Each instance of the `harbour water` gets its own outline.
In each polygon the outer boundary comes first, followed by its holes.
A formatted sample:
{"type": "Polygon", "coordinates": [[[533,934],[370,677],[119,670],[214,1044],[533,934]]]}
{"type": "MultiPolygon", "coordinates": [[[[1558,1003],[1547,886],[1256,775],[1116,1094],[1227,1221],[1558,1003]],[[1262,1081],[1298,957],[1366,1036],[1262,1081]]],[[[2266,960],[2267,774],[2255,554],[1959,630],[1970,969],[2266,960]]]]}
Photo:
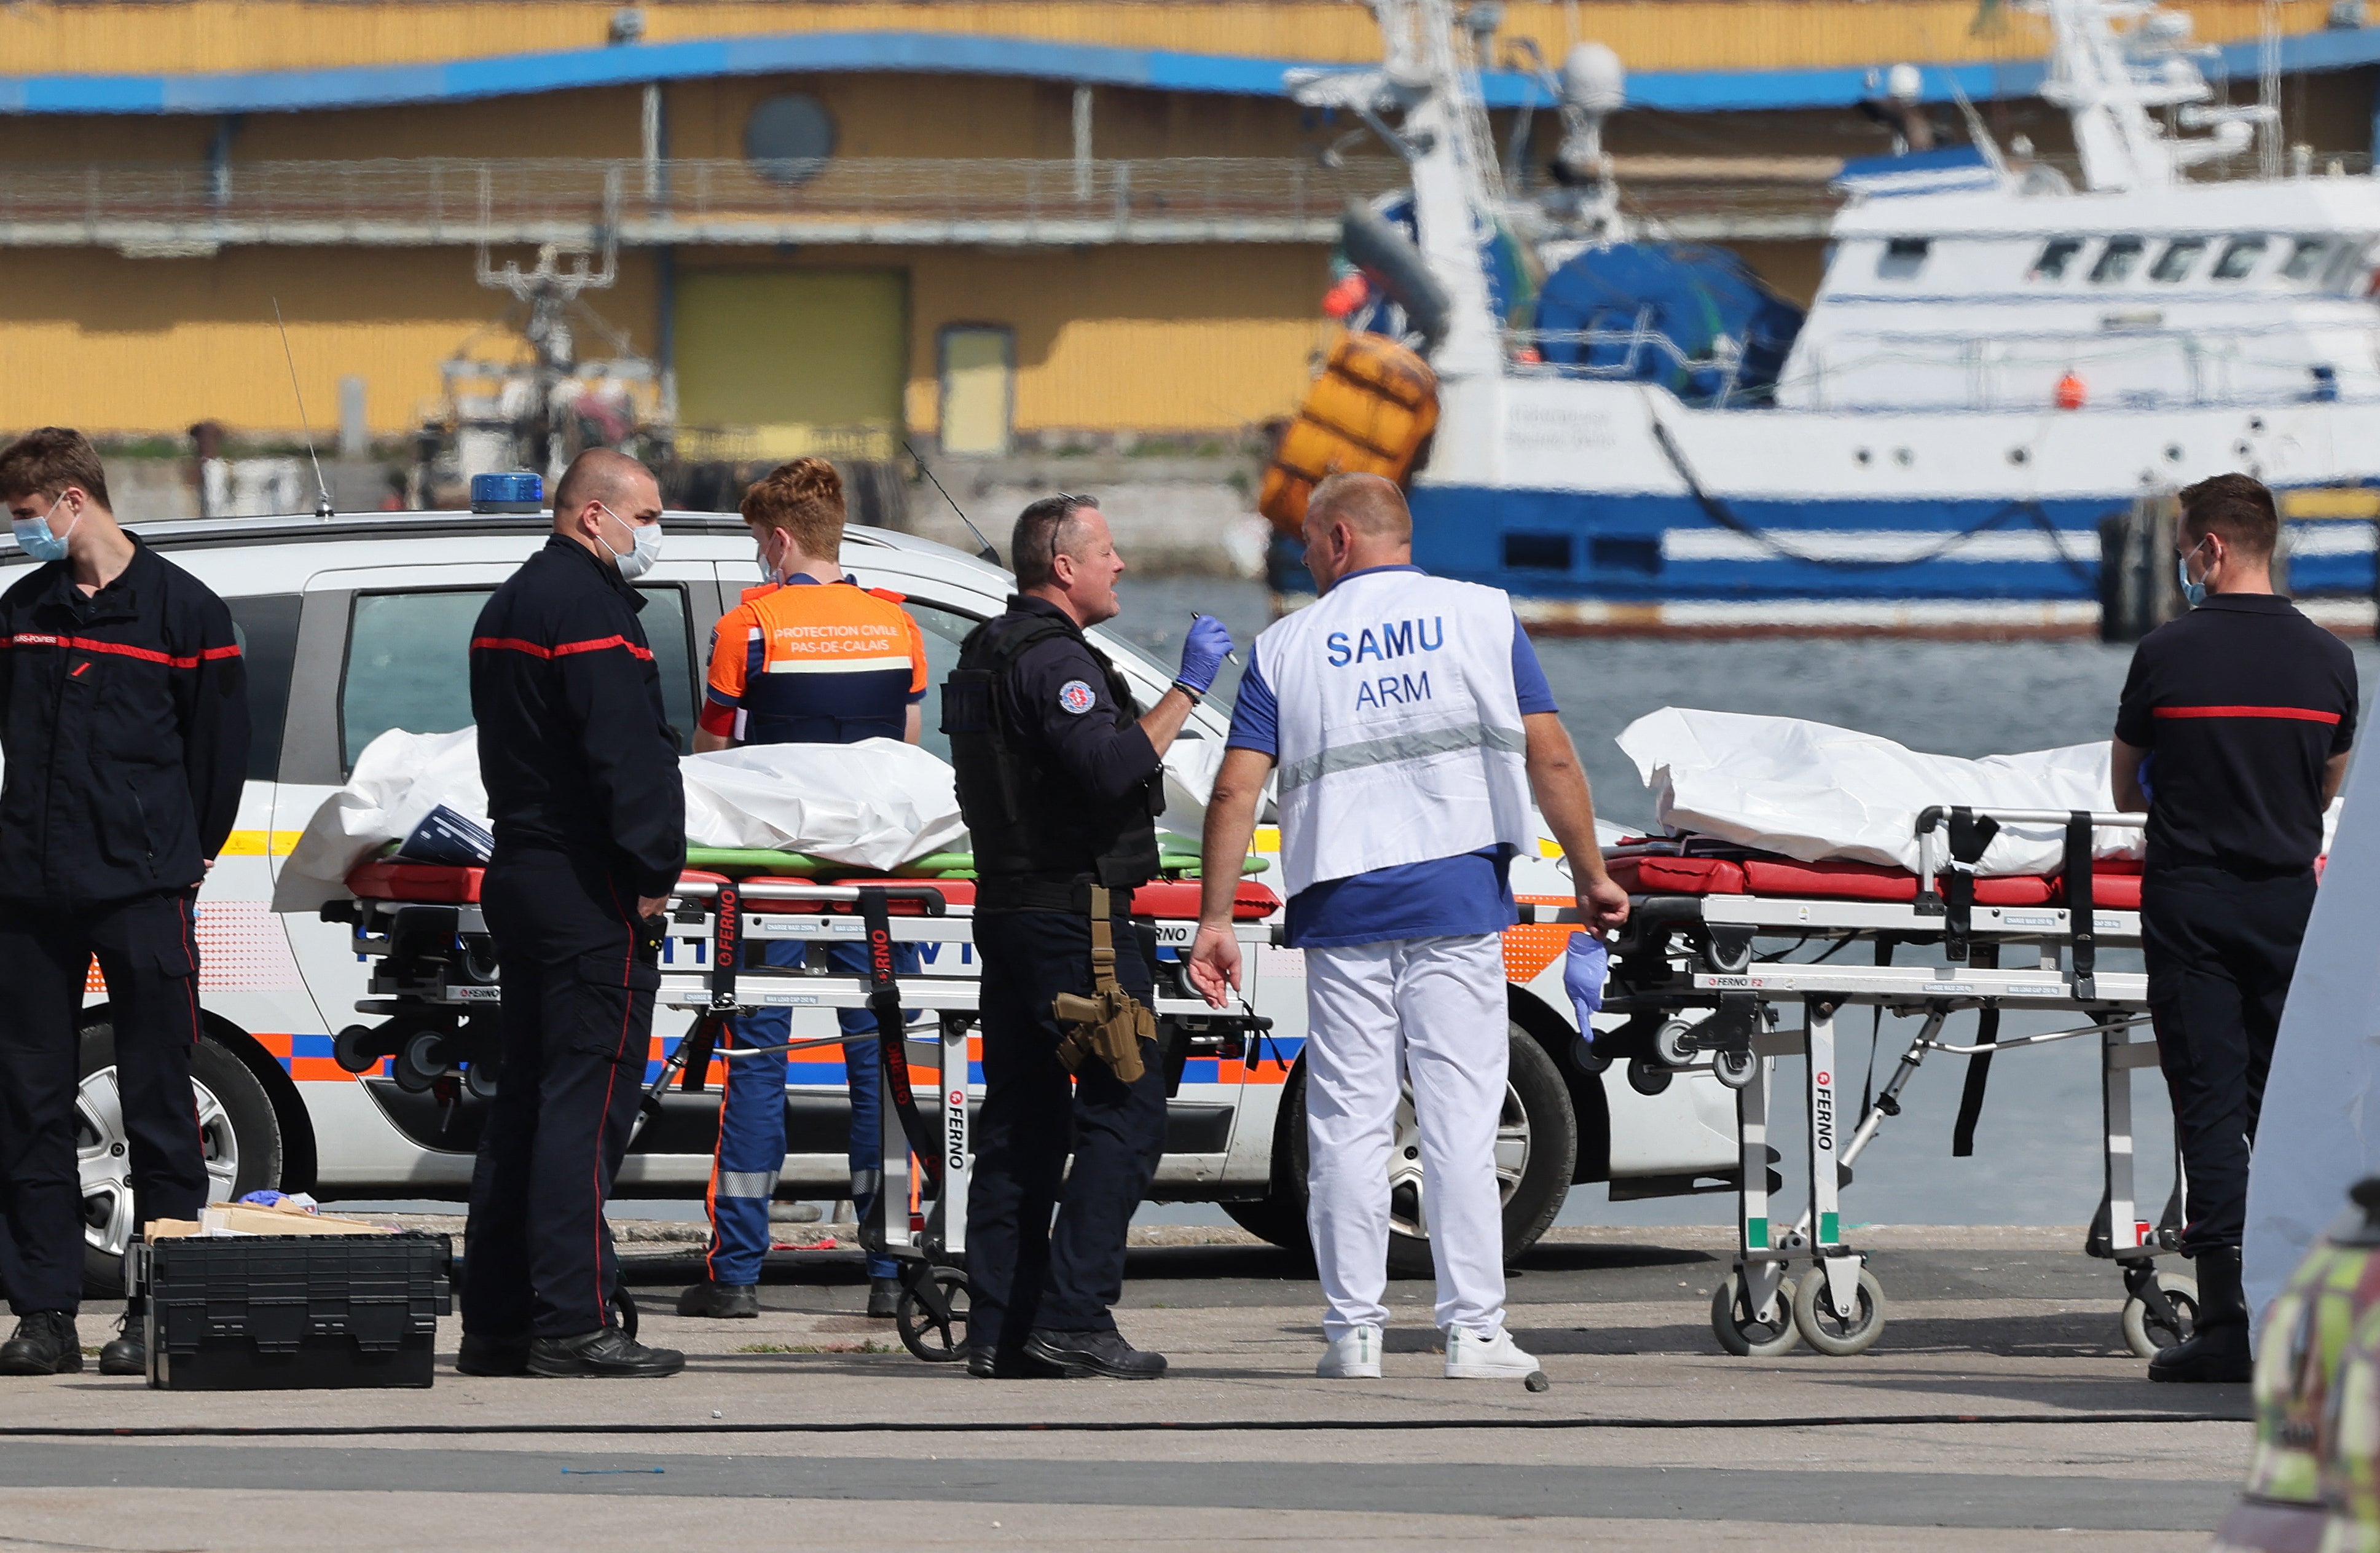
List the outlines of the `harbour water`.
{"type": "MultiPolygon", "coordinates": [[[[1535,647],[1591,777],[1599,814],[1625,826],[1652,823],[1651,798],[1611,739],[1634,718],[1667,705],[1804,718],[1880,734],[1923,751],[1973,758],[2107,738],[2131,649],[2069,640],[1982,643],[1779,637],[1727,640],[1538,637],[1535,647]]],[[[1949,1143],[1965,1060],[1936,1056],[1904,1094],[1904,1106],[1860,1161],[1843,1203],[1850,1222],[2082,1224],[2099,1202],[2098,1076],[2091,1042],[2078,1039],[2010,1054],[1995,1062],[1973,1158],[1952,1159],[1949,1143]]],[[[1169,658],[1194,607],[1219,614],[1244,645],[1269,618],[1260,587],[1190,579],[1127,582],[1118,630],[1169,658]]],[[[1721,1223],[1732,1217],[1731,1195],[1611,1205],[1599,1185],[1573,1188],[1561,1221],[1586,1224],[1721,1223]]],[[[2171,1184],[2170,1119],[2156,1074],[2135,1074],[2141,1199],[2152,1218],[2171,1184]]],[[[1888,1017],[1877,1033],[1876,1085],[1887,1079],[1913,1026],[1888,1017]]],[[[1805,1150],[1789,1124],[1779,1137],[1789,1205],[1802,1200],[1805,1150]]],[[[1840,1023],[1847,1074],[1866,1061],[1869,1018],[1856,1013],[1840,1023]]],[[[2366,641],[2354,649],[2367,712],[2380,669],[2380,649],[2366,641]]],[[[1779,1063],[1779,1094],[1797,1096],[1803,1082],[1798,1061],[1779,1063]]],[[[1186,1206],[1146,1209],[1154,1218],[1205,1217],[1214,1209],[1186,1206]]],[[[2137,968],[2134,952],[2102,956],[2107,969],[2137,968]]],[[[2053,1026],[2009,1019],[2003,1037],[2053,1026]]],[[[1961,1016],[1948,1032],[1955,1039],[1972,1033],[1973,1016],[1961,1016]]]]}

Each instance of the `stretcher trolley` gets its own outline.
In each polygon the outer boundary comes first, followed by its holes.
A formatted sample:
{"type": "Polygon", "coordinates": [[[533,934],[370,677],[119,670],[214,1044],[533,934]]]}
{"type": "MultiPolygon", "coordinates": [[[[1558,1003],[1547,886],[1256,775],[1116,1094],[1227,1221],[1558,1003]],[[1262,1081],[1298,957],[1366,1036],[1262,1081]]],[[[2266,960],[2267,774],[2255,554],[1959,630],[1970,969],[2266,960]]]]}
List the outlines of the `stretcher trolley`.
{"type": "Polygon", "coordinates": [[[1840,1193],[1929,1054],[1970,1059],[1952,1152],[1969,1154],[1990,1062],[1998,1053],[2069,1039],[2095,1038],[2101,1055],[2104,1193],[2085,1249],[2119,1266],[2128,1295],[2121,1324],[2129,1347],[2144,1357],[2188,1334],[2196,1311],[2194,1284],[2156,1270],[2180,1237],[2180,1177],[2155,1226],[2135,1216],[2131,1074],[2156,1062],[2143,975],[2099,970],[2099,951],[2140,942],[2138,864],[2093,862],[2093,830],[2141,827],[2140,815],[1944,807],[1918,816],[1916,871],[1851,862],[1804,862],[1694,836],[1624,844],[1609,855],[1609,870],[1632,892],[1632,919],[1615,946],[1605,1010],[1625,1021],[1617,1030],[1598,1029],[1582,1061],[1597,1067],[1625,1061],[1632,1084],[1652,1093],[1680,1072],[1706,1068],[1736,1091],[1741,1150],[1737,1256],[1712,1300],[1712,1329],[1730,1353],[1774,1356],[1803,1341],[1826,1354],[1853,1354],[1872,1346],[1886,1326],[1885,1292],[1842,1230],[1840,1193]],[[1842,1080],[1838,1029],[1843,1011],[1864,1007],[1922,1021],[1885,1087],[1867,1103],[1842,1080]],[[1806,1206],[1789,1225],[1776,1216],[1774,1060],[1803,1055],[1810,1172],[1806,1206]],[[2058,827],[2064,832],[2064,867],[2050,875],[1984,876],[1975,867],[2001,826],[2058,827]],[[2062,1028],[2000,1038],[2000,1018],[2011,1010],[2064,1016],[2062,1028]],[[1946,1038],[1945,1025],[1970,1011],[1977,1017],[1971,1040],[1946,1038]]]}
{"type": "MultiPolygon", "coordinates": [[[[894,945],[970,946],[975,884],[970,877],[787,877],[718,865],[686,870],[662,914],[656,1006],[693,1013],[693,1025],[667,1050],[648,1086],[638,1127],[660,1113],[660,1097],[673,1082],[690,1094],[705,1088],[714,1062],[842,1046],[844,1034],[763,1047],[720,1044],[728,1019],[763,1008],[869,1009],[880,1032],[881,1113],[882,1179],[874,1222],[860,1227],[862,1245],[894,1256],[904,1270],[895,1327],[910,1353],[930,1363],[966,1357],[965,1231],[973,1033],[978,1015],[978,979],[971,952],[921,955],[929,969],[903,982],[894,976],[894,945]],[[808,941],[807,965],[743,965],[742,945],[756,939],[808,941]],[[866,975],[839,974],[825,964],[823,946],[855,940],[868,946],[866,975]]],[[[492,1098],[502,1081],[496,956],[478,904],[481,869],[379,861],[357,868],[346,880],[354,899],[324,907],[324,916],[351,923],[356,952],[372,962],[371,994],[357,1010],[386,1016],[382,1025],[349,1026],[334,1038],[334,1057],[352,1073],[388,1063],[397,1084],[413,1091],[492,1098]]],[[[1162,1045],[1261,1032],[1269,1023],[1251,1013],[1221,1014],[1161,977],[1156,1005],[1162,1045]]],[[[1159,943],[1186,947],[1198,913],[1198,882],[1165,880],[1135,891],[1135,910],[1159,943]]],[[[1235,913],[1253,943],[1269,935],[1260,924],[1280,904],[1262,884],[1242,880],[1235,913]]],[[[633,1304],[622,1319],[633,1330],[633,1304]]]]}

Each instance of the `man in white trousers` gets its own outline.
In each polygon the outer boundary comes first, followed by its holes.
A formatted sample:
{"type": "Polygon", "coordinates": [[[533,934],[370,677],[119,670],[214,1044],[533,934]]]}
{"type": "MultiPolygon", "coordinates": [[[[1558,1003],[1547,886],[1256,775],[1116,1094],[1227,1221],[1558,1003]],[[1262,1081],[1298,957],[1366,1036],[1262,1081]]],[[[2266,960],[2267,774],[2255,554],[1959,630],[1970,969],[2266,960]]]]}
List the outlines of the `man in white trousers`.
{"type": "Polygon", "coordinates": [[[1592,931],[1624,922],[1628,897],[1608,879],[1595,838],[1590,790],[1532,649],[1502,591],[1428,576],[1411,564],[1411,517],[1397,486],[1376,476],[1341,474],[1314,489],[1304,526],[1305,561],[1322,593],[1317,604],[1275,623],[1255,643],[1204,827],[1204,904],[1189,974],[1208,1003],[1220,1007],[1241,980],[1230,909],[1269,772],[1276,768],[1289,944],[1306,952],[1309,1225],[1327,1303],[1323,1377],[1379,1377],[1390,1213],[1388,1165],[1402,1074],[1412,1081],[1421,1139],[1446,1376],[1456,1378],[1525,1377],[1538,1366],[1504,1331],[1503,1225],[1492,1147],[1506,1092],[1509,1025],[1500,932],[1516,921],[1508,862],[1539,842],[1536,806],[1570,859],[1580,912],[1592,931]]]}

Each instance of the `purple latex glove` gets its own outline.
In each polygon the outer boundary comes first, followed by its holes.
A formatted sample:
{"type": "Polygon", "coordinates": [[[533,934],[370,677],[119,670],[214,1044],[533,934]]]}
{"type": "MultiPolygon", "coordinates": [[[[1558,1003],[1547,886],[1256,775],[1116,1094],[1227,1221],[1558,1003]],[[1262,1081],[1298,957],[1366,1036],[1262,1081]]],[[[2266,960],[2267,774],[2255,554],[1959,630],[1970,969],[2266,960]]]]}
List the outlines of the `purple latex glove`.
{"type": "Polygon", "coordinates": [[[1184,640],[1178,682],[1201,697],[1210,689],[1226,657],[1234,649],[1232,636],[1220,621],[1211,615],[1200,614],[1195,617],[1184,640]]]}
{"type": "Polygon", "coordinates": [[[1606,941],[1594,932],[1582,930],[1572,934],[1565,955],[1563,982],[1577,1014],[1580,1037],[1591,1046],[1595,1036],[1589,1020],[1601,1008],[1609,966],[1609,950],[1606,941]]]}

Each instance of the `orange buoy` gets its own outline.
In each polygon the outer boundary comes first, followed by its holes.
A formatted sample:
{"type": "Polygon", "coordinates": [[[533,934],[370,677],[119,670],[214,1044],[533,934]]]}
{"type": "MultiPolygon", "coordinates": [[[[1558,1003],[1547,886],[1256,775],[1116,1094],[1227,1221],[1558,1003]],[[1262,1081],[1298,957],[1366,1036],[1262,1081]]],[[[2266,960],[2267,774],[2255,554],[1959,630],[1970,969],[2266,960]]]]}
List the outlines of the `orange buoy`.
{"type": "Polygon", "coordinates": [[[2057,407],[2063,410],[2074,410],[2083,406],[2087,398],[2085,383],[2075,372],[2069,370],[2062,375],[2056,385],[2055,401],[2057,407]]]}
{"type": "Polygon", "coordinates": [[[1326,293],[1322,302],[1322,313],[1334,320],[1343,320],[1366,303],[1370,295],[1370,287],[1365,277],[1358,273],[1347,275],[1332,285],[1326,293]]]}
{"type": "Polygon", "coordinates": [[[1434,372],[1417,353],[1380,334],[1345,334],[1337,342],[1295,417],[1283,432],[1262,480],[1257,509],[1281,532],[1293,536],[1301,532],[1308,494],[1319,480],[1337,472],[1375,473],[1403,483],[1439,416],[1434,372]]]}

